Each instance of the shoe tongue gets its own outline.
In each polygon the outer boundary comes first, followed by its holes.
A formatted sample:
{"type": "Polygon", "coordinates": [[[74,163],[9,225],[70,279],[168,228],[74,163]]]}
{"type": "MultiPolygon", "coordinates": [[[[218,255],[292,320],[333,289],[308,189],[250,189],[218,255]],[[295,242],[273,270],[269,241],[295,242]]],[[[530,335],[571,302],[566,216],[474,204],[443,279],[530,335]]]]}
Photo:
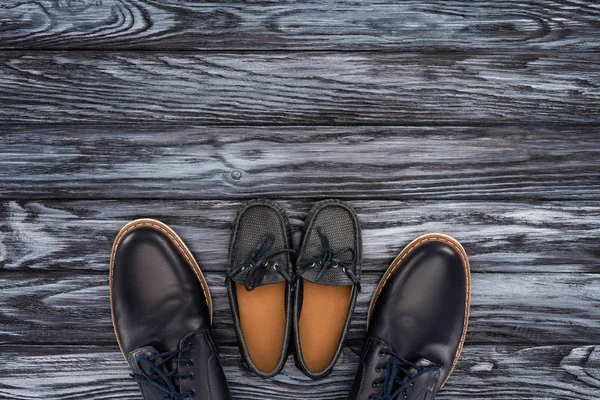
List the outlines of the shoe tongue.
{"type": "MultiPolygon", "coordinates": [[[[144,346],[129,353],[128,360],[131,368],[134,374],[142,375],[142,369],[143,367],[145,372],[151,375],[154,375],[154,372],[145,364],[139,365],[137,360],[141,358],[148,358],[155,355],[159,353],[157,349],[151,346],[144,346]]],[[[162,360],[158,359],[155,361],[159,362],[162,360]]]]}
{"type": "MultiPolygon", "coordinates": [[[[419,358],[414,364],[419,367],[427,368],[436,366],[436,364],[429,360],[425,358],[419,358]]],[[[417,374],[419,372],[414,368],[410,368],[409,371],[410,375],[413,376],[417,374]]],[[[407,376],[404,380],[406,381],[408,378],[407,376]]]]}
{"type": "Polygon", "coordinates": [[[342,266],[333,267],[331,264],[324,272],[319,279],[319,276],[323,268],[321,264],[317,263],[316,264],[307,266],[304,270],[301,275],[303,279],[312,283],[330,286],[351,286],[355,283],[350,279],[342,266]]]}
{"type": "MultiPolygon", "coordinates": [[[[409,388],[408,393],[409,394],[408,399],[416,399],[434,398],[430,396],[435,387],[434,383],[439,377],[439,372],[430,372],[432,373],[427,373],[416,379],[409,388]]],[[[419,358],[414,364],[419,367],[425,368],[436,367],[435,363],[425,358],[419,358]]],[[[419,373],[416,368],[410,368],[409,371],[410,376],[414,376],[419,373]]],[[[407,382],[410,378],[405,375],[402,380],[403,383],[407,382]]]]}
{"type": "MultiPolygon", "coordinates": [[[[144,346],[129,353],[128,360],[133,373],[135,375],[147,377],[157,382],[161,385],[172,385],[175,390],[179,390],[179,380],[169,377],[169,371],[174,371],[178,369],[178,363],[173,358],[163,363],[164,357],[158,357],[148,362],[150,363],[142,362],[138,363],[138,360],[145,359],[161,354],[154,346],[144,346]],[[153,365],[159,368],[164,375],[162,376],[150,366],[153,365]]],[[[150,384],[141,384],[141,388],[144,398],[158,398],[162,399],[164,395],[163,390],[150,384]]],[[[180,350],[182,347],[184,338],[181,342],[180,350]]]]}

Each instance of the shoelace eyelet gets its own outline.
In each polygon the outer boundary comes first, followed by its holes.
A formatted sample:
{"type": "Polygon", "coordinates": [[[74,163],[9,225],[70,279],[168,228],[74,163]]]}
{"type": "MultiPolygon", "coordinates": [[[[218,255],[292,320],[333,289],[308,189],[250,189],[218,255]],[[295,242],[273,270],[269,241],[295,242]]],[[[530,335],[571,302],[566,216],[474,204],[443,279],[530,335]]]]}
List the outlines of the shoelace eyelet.
{"type": "Polygon", "coordinates": [[[440,366],[436,365],[432,363],[428,366],[421,366],[416,363],[403,359],[391,350],[383,348],[381,348],[376,352],[380,356],[387,355],[385,363],[380,363],[375,366],[375,370],[379,372],[385,369],[385,377],[380,377],[372,381],[372,386],[376,387],[383,383],[383,393],[378,394],[374,393],[370,394],[369,399],[380,400],[386,400],[402,398],[407,399],[409,388],[413,387],[416,380],[425,374],[440,370],[440,366]]]}
{"type": "Polygon", "coordinates": [[[262,284],[263,279],[267,269],[273,266],[273,270],[281,275],[291,284],[292,280],[287,271],[279,269],[279,265],[273,261],[268,260],[271,258],[286,253],[295,253],[294,249],[287,249],[271,250],[275,240],[272,235],[267,235],[259,242],[250,255],[248,259],[241,264],[230,266],[225,281],[226,286],[230,288],[231,282],[235,276],[246,270],[250,271],[246,275],[244,285],[247,291],[251,291],[262,284]]]}

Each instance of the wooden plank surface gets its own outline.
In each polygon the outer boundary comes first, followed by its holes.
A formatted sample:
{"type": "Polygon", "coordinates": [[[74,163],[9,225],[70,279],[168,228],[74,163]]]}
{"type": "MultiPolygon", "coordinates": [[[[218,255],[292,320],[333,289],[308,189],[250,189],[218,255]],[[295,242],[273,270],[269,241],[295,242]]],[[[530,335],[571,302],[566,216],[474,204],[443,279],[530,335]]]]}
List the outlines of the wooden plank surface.
{"type": "Polygon", "coordinates": [[[156,217],[176,228],[205,270],[215,304],[214,330],[235,399],[255,399],[346,399],[364,337],[367,305],[385,267],[409,240],[425,232],[440,231],[456,236],[466,247],[473,269],[472,316],[463,358],[439,399],[600,399],[600,250],[600,139],[598,132],[600,109],[600,7],[595,0],[468,1],[368,0],[358,3],[347,0],[182,2],[178,0],[13,0],[0,4],[0,400],[97,400],[142,399],[114,342],[108,298],[108,255],[114,236],[124,223],[138,217],[156,217]],[[260,380],[241,367],[223,282],[231,224],[242,200],[259,196],[281,199],[289,215],[296,244],[305,216],[315,199],[334,197],[352,200],[363,226],[365,249],[363,284],[346,347],[334,373],[323,381],[310,381],[289,362],[282,374],[271,380],[260,380]]]}
{"type": "MultiPolygon", "coordinates": [[[[528,273],[567,272],[600,273],[600,256],[597,239],[600,234],[600,202],[545,202],[541,203],[484,201],[350,201],[357,211],[362,228],[364,246],[363,270],[381,273],[405,244],[414,238],[428,232],[438,231],[453,235],[463,243],[469,255],[474,272],[528,273]]],[[[108,271],[109,255],[113,240],[121,227],[130,220],[146,217],[158,218],[173,227],[185,241],[205,271],[222,272],[226,262],[232,223],[243,202],[235,201],[9,201],[0,203],[0,268],[4,271],[108,271]]],[[[287,211],[296,247],[299,243],[304,220],[312,204],[306,201],[278,201],[287,211]]]]}
{"type": "MultiPolygon", "coordinates": [[[[471,313],[467,343],[472,344],[501,343],[506,344],[582,344],[597,343],[600,332],[600,274],[560,273],[533,274],[523,273],[473,273],[471,313]]],[[[84,344],[105,344],[114,342],[109,303],[108,274],[60,273],[15,273],[0,276],[0,343],[40,344],[53,343],[84,344]]],[[[228,344],[237,343],[224,283],[224,271],[206,273],[214,304],[214,332],[219,343],[228,344]]],[[[373,292],[383,273],[363,273],[363,291],[359,294],[347,341],[355,345],[364,342],[367,311],[373,292]]]]}
{"type": "MultiPolygon", "coordinates": [[[[440,400],[461,398],[479,400],[499,399],[592,400],[597,399],[600,380],[596,367],[600,346],[505,346],[482,345],[465,347],[455,370],[447,384],[436,398],[440,400]]],[[[95,400],[142,399],[136,383],[128,377],[129,370],[119,351],[113,346],[86,346],[76,347],[54,346],[31,346],[25,349],[13,346],[2,346],[0,353],[0,399],[27,400],[50,398],[57,400],[95,400]]],[[[240,366],[238,349],[230,346],[220,346],[221,359],[235,399],[298,399],[298,393],[302,393],[302,398],[337,400],[346,399],[358,362],[359,347],[345,349],[332,375],[322,380],[312,381],[296,369],[291,358],[280,375],[270,380],[259,379],[240,366]]]]}
{"type": "Polygon", "coordinates": [[[358,3],[347,0],[269,1],[240,2],[236,1],[202,2],[119,0],[81,0],[77,1],[31,0],[14,0],[0,4],[0,48],[73,49],[236,49],[259,50],[286,49],[319,49],[419,51],[425,52],[438,51],[597,51],[600,47],[597,22],[600,17],[600,10],[595,0],[566,1],[545,0],[489,2],[484,0],[420,1],[369,0],[358,3]]]}
{"type": "Polygon", "coordinates": [[[587,124],[596,127],[600,108],[600,54],[502,55],[348,53],[331,52],[269,53],[258,54],[240,53],[68,52],[1,52],[0,57],[0,121],[16,123],[117,123],[166,122],[177,124],[187,121],[205,124],[266,124],[297,125],[301,124],[436,125],[493,125],[514,123],[573,124],[587,124]]]}
{"type": "Polygon", "coordinates": [[[46,126],[0,126],[0,198],[157,198],[230,199],[258,196],[312,198],[320,197],[418,199],[528,199],[598,199],[600,195],[600,132],[598,127],[489,126],[484,127],[218,127],[171,124],[154,125],[46,126]]]}

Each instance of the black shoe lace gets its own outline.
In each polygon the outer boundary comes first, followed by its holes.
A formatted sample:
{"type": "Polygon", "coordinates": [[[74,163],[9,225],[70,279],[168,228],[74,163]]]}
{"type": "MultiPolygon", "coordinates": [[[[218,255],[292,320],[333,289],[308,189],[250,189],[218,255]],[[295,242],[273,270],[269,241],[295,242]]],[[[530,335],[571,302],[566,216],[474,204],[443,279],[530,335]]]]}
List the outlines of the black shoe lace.
{"type": "Polygon", "coordinates": [[[294,249],[283,249],[270,251],[273,245],[275,240],[272,235],[267,235],[261,241],[252,251],[249,258],[243,263],[232,267],[226,278],[225,284],[229,285],[230,281],[237,275],[248,268],[250,269],[246,277],[244,285],[247,291],[253,291],[262,281],[264,275],[268,268],[273,268],[273,270],[283,276],[286,281],[290,283],[293,281],[293,277],[287,272],[287,268],[276,263],[270,263],[269,261],[271,258],[283,253],[295,253],[294,249]]]}
{"type": "Polygon", "coordinates": [[[192,379],[193,375],[189,374],[180,374],[175,370],[169,371],[166,367],[166,363],[171,362],[176,364],[181,363],[185,364],[189,366],[193,365],[193,361],[187,357],[182,357],[183,353],[187,352],[193,349],[193,345],[189,345],[184,348],[147,357],[141,357],[137,359],[137,363],[142,374],[133,374],[132,376],[136,381],[153,386],[165,393],[165,400],[183,400],[194,397],[195,393],[192,389],[180,394],[173,381],[174,378],[192,379]]]}
{"type": "Polygon", "coordinates": [[[331,248],[329,240],[318,226],[317,231],[321,242],[322,250],[321,256],[297,262],[298,266],[307,266],[307,268],[313,268],[320,264],[321,269],[316,278],[317,283],[329,268],[337,268],[341,266],[343,271],[358,288],[359,292],[361,287],[359,278],[348,268],[356,262],[357,258],[355,249],[351,247],[344,248],[336,252],[331,248]],[[343,260],[339,258],[344,254],[351,254],[351,258],[348,260],[343,260]]]}
{"type": "Polygon", "coordinates": [[[376,368],[380,371],[385,368],[385,376],[374,380],[371,384],[375,387],[379,386],[383,384],[383,390],[382,394],[373,394],[369,395],[369,399],[378,400],[395,400],[401,393],[407,399],[409,389],[419,377],[427,373],[439,370],[439,366],[425,367],[417,365],[398,356],[393,352],[385,350],[380,350],[378,354],[381,356],[388,355],[386,363],[378,364],[376,368]]]}

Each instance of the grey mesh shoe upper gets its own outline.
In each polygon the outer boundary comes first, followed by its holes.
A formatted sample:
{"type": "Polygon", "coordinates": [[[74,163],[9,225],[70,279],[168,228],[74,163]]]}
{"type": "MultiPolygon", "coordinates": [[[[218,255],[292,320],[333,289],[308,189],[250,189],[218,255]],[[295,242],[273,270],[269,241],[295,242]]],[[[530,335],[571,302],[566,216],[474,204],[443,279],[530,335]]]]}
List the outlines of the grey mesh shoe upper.
{"type": "Polygon", "coordinates": [[[295,252],[290,248],[288,241],[289,234],[285,219],[275,205],[265,201],[251,201],[238,218],[231,244],[228,278],[239,284],[244,284],[247,290],[251,290],[259,286],[285,281],[292,282],[294,273],[290,254],[295,252]]]}
{"type": "Polygon", "coordinates": [[[316,210],[308,216],[303,241],[299,250],[297,263],[298,275],[310,282],[333,286],[342,286],[359,285],[360,264],[362,252],[362,248],[360,230],[354,212],[343,203],[329,200],[318,204],[316,210]]]}

